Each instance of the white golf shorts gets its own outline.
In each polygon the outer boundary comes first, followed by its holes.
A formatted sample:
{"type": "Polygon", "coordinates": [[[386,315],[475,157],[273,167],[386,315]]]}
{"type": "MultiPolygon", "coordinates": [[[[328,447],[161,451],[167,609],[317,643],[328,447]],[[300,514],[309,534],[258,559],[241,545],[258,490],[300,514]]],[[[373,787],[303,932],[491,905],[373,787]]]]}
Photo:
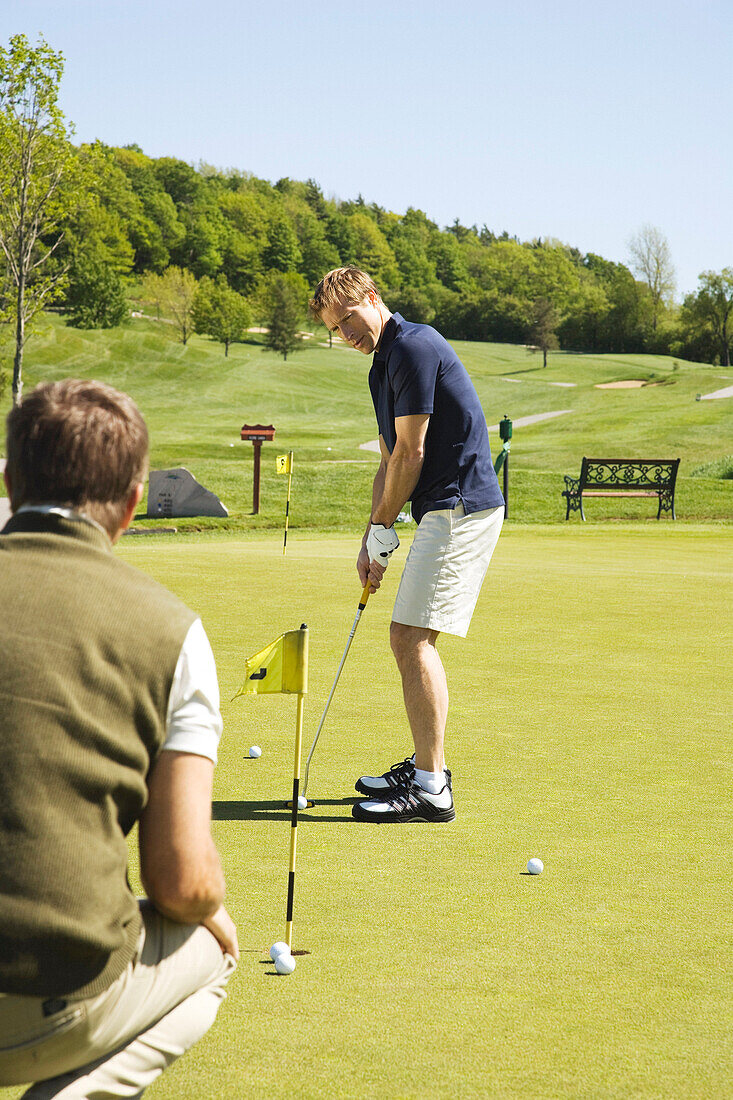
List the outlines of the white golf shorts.
{"type": "Polygon", "coordinates": [[[421,520],[405,563],[397,594],[392,619],[397,623],[445,632],[462,637],[466,636],[481,587],[502,527],[504,515],[503,506],[466,515],[460,503],[456,508],[427,512],[421,520]]]}

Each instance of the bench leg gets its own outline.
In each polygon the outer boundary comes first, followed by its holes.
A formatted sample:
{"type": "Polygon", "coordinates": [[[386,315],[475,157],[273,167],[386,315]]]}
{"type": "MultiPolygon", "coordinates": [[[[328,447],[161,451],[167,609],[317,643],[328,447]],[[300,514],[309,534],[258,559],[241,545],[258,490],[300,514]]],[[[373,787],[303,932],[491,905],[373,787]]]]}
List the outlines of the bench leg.
{"type": "Polygon", "coordinates": [[[566,499],[567,504],[566,511],[566,522],[569,518],[571,511],[580,511],[582,516],[582,499],[579,494],[571,490],[566,490],[561,493],[566,499]]]}
{"type": "Polygon", "coordinates": [[[659,495],[659,503],[657,519],[659,520],[663,511],[670,513],[673,520],[676,520],[676,517],[674,505],[674,495],[672,491],[668,490],[660,490],[659,495]]]}

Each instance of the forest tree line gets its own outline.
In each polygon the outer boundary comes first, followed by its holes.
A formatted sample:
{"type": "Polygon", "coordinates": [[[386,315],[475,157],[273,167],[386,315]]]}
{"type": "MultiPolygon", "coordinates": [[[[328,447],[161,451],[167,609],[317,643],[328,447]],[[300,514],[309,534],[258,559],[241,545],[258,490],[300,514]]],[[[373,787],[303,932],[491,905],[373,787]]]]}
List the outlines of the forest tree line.
{"type": "Polygon", "coordinates": [[[662,232],[645,225],[629,243],[633,259],[628,266],[550,239],[526,241],[484,226],[439,226],[418,208],[397,214],[362,198],[343,200],[326,196],[318,182],[284,178],[272,183],[248,172],[187,163],[174,157],[149,158],[139,146],[111,147],[99,141],[76,146],[57,101],[64,59],[41,38],[35,47],[19,34],[0,53],[0,242],[6,260],[0,296],[2,319],[15,323],[17,394],[25,324],[39,308],[57,304],[80,327],[112,327],[130,317],[131,301],[175,321],[185,343],[191,330],[210,334],[227,348],[255,321],[269,328],[272,344],[284,353],[297,346],[296,331],[306,323],[307,298],[323,274],[332,267],[353,263],[371,273],[390,309],[414,321],[432,324],[450,339],[506,342],[590,352],[665,353],[712,363],[729,364],[733,305],[733,269],[701,273],[698,291],[675,303],[672,262],[662,232]]]}
{"type": "Polygon", "coordinates": [[[248,301],[256,320],[266,320],[274,276],[288,274],[304,302],[323,274],[332,267],[353,263],[371,273],[389,307],[414,321],[433,324],[448,338],[518,343],[541,342],[543,330],[552,330],[560,348],[592,352],[640,352],[669,353],[704,361],[721,360],[715,333],[699,323],[689,302],[678,307],[668,292],[655,301],[655,288],[624,265],[552,240],[521,241],[505,233],[456,223],[443,229],[416,208],[399,215],[361,198],[344,201],[326,197],[317,182],[282,179],[273,184],[248,173],[191,165],[172,157],[149,158],[137,147],[112,148],[96,143],[76,151],[92,183],[86,206],[63,223],[64,237],[55,261],[68,268],[71,291],[63,303],[74,310],[73,288],[101,268],[112,273],[114,283],[135,283],[148,273],[161,274],[172,264],[199,279],[220,280],[248,301]]]}

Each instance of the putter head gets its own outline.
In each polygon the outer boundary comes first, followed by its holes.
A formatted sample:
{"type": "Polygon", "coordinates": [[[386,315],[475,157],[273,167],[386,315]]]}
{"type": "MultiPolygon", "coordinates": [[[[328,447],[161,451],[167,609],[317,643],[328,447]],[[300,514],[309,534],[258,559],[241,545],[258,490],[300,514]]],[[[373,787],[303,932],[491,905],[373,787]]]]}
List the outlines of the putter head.
{"type": "MultiPolygon", "coordinates": [[[[286,808],[292,810],[293,808],[293,801],[289,800],[284,804],[286,808]]],[[[314,807],[314,801],[307,799],[306,801],[307,803],[306,808],[310,809],[314,807]]]]}

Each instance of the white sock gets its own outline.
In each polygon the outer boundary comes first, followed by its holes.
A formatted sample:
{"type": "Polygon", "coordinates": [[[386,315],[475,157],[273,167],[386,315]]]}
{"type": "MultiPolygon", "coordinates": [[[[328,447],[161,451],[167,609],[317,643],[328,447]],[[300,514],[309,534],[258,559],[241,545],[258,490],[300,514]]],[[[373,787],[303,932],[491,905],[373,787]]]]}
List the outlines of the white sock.
{"type": "Polygon", "coordinates": [[[415,768],[415,780],[422,789],[431,794],[438,795],[446,784],[446,780],[444,772],[435,773],[415,768]]]}

